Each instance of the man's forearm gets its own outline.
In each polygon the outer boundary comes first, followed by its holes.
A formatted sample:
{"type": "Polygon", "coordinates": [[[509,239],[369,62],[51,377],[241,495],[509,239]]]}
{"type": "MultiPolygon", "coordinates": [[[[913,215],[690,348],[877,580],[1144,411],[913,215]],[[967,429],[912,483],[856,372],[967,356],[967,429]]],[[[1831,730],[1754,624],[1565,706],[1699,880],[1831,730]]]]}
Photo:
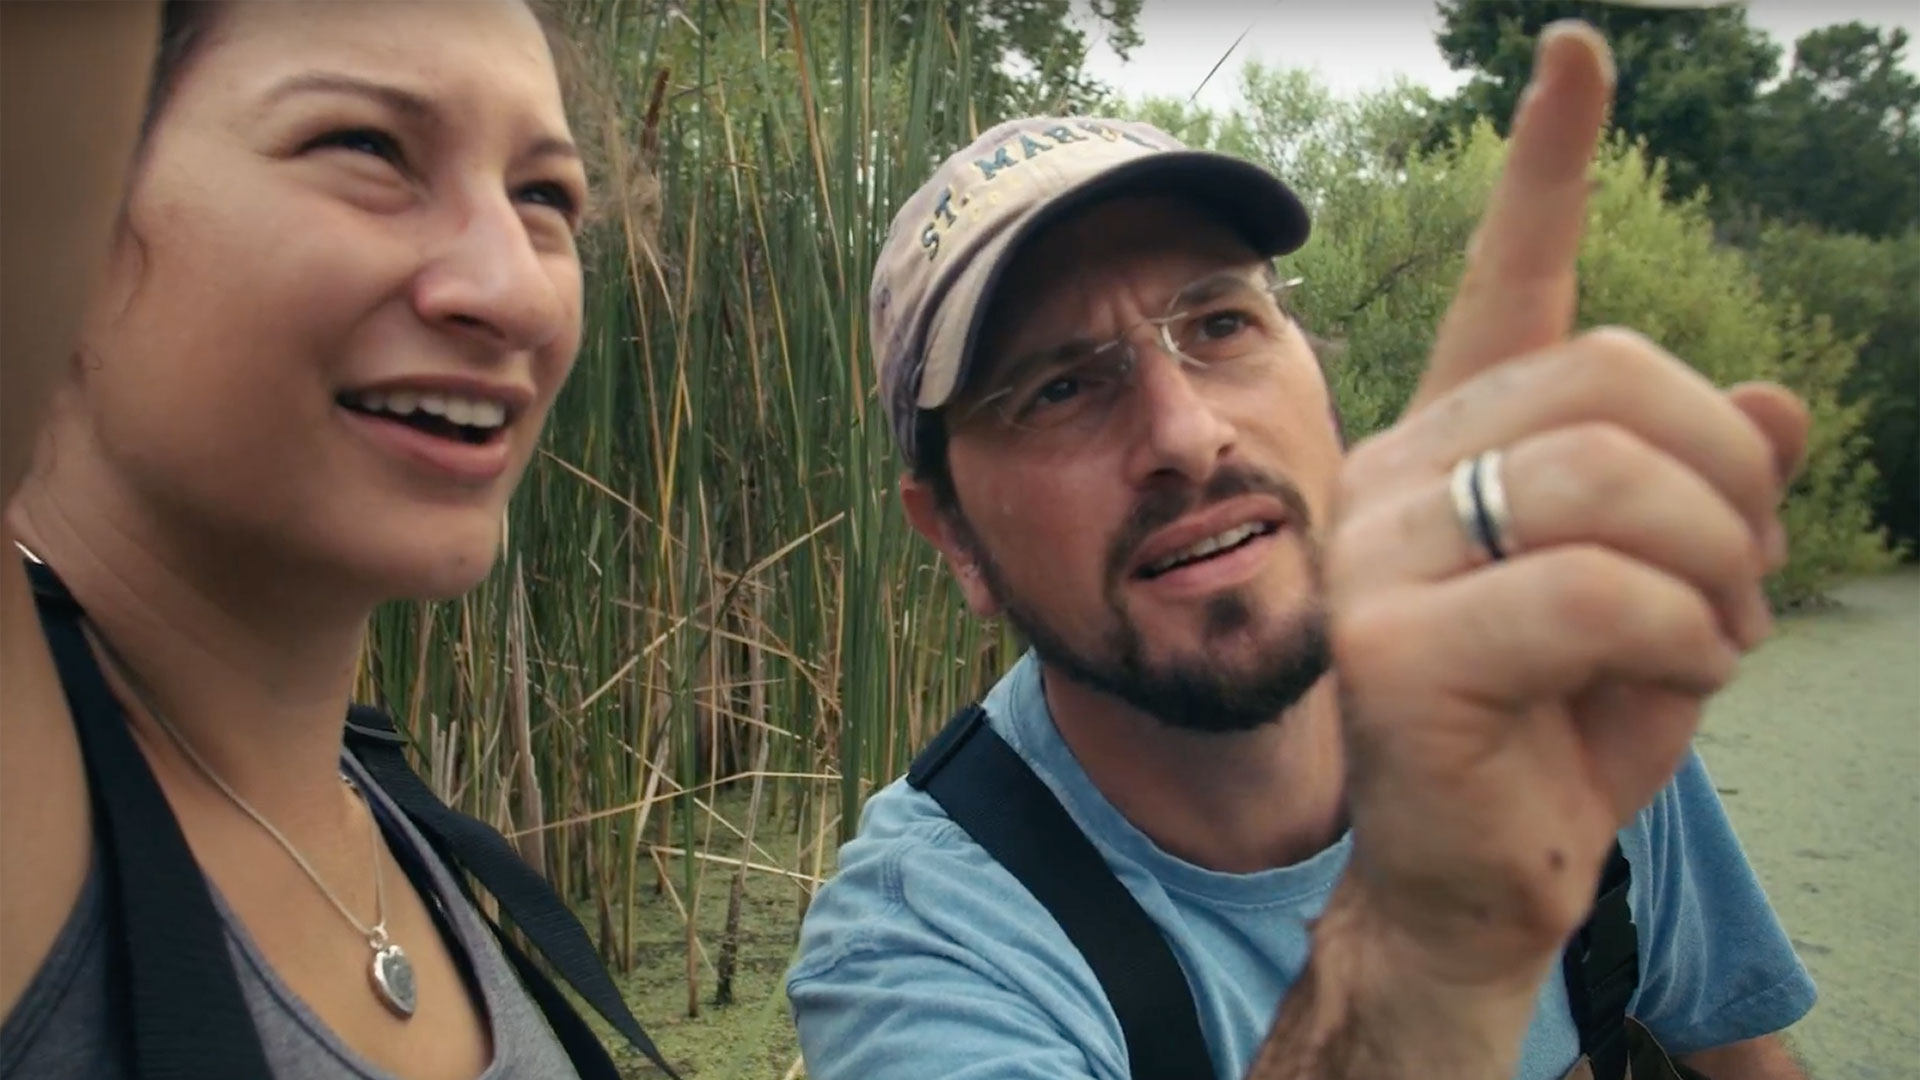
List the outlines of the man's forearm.
{"type": "Polygon", "coordinates": [[[1539,982],[1520,979],[1500,989],[1451,983],[1420,965],[1399,963],[1394,938],[1359,906],[1345,903],[1339,890],[1315,928],[1308,966],[1286,996],[1245,1080],[1479,1080],[1512,1074],[1534,1006],[1539,982]]]}

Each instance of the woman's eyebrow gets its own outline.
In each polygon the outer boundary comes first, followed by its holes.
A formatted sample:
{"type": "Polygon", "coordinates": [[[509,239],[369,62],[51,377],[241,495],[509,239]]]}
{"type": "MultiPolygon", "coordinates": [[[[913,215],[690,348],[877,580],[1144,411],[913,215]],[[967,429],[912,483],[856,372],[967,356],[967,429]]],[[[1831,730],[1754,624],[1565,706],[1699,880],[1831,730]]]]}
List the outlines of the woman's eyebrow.
{"type": "Polygon", "coordinates": [[[328,93],[352,95],[373,100],[415,120],[431,122],[439,120],[439,111],[429,99],[411,90],[363,77],[334,72],[310,71],[283,78],[262,97],[263,107],[271,106],[289,97],[305,93],[328,93]]]}
{"type": "Polygon", "coordinates": [[[567,139],[556,136],[542,136],[522,155],[528,159],[551,158],[559,158],[576,161],[581,159],[581,154],[577,146],[567,139]]]}
{"type": "MultiPolygon", "coordinates": [[[[441,111],[429,98],[409,89],[372,79],[343,73],[316,70],[290,76],[275,84],[263,98],[263,109],[290,97],[305,93],[345,94],[372,100],[423,126],[437,126],[442,118],[441,111]]],[[[576,145],[567,138],[556,135],[542,135],[520,155],[528,159],[555,158],[578,161],[582,156],[576,145]]]]}

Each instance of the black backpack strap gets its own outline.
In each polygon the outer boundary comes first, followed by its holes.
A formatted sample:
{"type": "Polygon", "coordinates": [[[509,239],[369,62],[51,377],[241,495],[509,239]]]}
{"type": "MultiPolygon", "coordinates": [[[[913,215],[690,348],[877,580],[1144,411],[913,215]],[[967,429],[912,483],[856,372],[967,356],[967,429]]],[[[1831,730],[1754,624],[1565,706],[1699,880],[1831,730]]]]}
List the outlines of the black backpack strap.
{"type": "MultiPolygon", "coordinates": [[[[502,952],[542,1013],[582,1080],[623,1080],[601,1039],[590,1029],[544,971],[540,970],[483,910],[464,876],[455,869],[453,881],[495,937],[502,952]]],[[[438,896],[439,885],[426,864],[427,857],[408,844],[396,845],[393,853],[417,891],[424,896],[438,896]]],[[[437,922],[443,922],[443,932],[452,938],[457,932],[438,904],[431,906],[437,922]]],[[[451,865],[448,855],[436,848],[437,857],[451,865]]],[[[376,809],[384,824],[389,815],[376,809]]]]}
{"type": "MultiPolygon", "coordinates": [[[[680,1080],[626,1006],[579,921],[538,873],[489,825],[444,805],[412,769],[404,754],[405,739],[381,710],[356,705],[350,712],[345,743],[373,779],[451,865],[468,871],[495,897],[506,914],[568,984],[667,1077],[680,1080]]],[[[612,1067],[605,1049],[551,981],[494,925],[497,938],[576,1064],[584,1068],[612,1067]]]]}
{"type": "MultiPolygon", "coordinates": [[[[1114,1008],[1126,1037],[1133,1080],[1213,1075],[1189,986],[1163,936],[1039,778],[987,723],[984,709],[971,704],[957,714],[909,768],[908,783],[928,794],[1048,909],[1089,964],[1114,1008]]],[[[1593,912],[1564,950],[1563,970],[1581,1046],[1596,1080],[1624,1080],[1629,1057],[1625,1018],[1639,979],[1637,936],[1629,900],[1631,867],[1617,841],[1599,880],[1593,912]]]]}
{"type": "Polygon", "coordinates": [[[1133,1080],[1189,1080],[1216,1075],[1188,981],[1167,941],[1045,784],[987,723],[985,710],[972,704],[959,712],[914,762],[907,776],[910,785],[931,795],[957,824],[1013,875],[1049,911],[1092,969],[1119,1021],[1124,1036],[1133,1080]]]}
{"type": "Polygon", "coordinates": [[[139,1080],[255,1080],[272,1075],[227,949],[225,929],[202,873],[155,778],[129,732],[122,707],[112,693],[81,629],[81,610],[50,569],[37,563],[28,566],[40,617],[74,720],[88,778],[96,839],[103,849],[110,923],[115,929],[115,981],[124,988],[133,1065],[139,1080]]]}
{"type": "MultiPolygon", "coordinates": [[[[583,1080],[623,1080],[624,1076],[616,1066],[601,1039],[575,1009],[557,985],[501,928],[483,913],[482,917],[492,929],[502,950],[539,1008],[583,1080]]],[[[667,1078],[680,1080],[649,1040],[634,1044],[667,1078]]]]}
{"type": "Polygon", "coordinates": [[[1563,956],[1563,971],[1573,1017],[1578,1029],[1581,1050],[1588,1060],[1595,1080],[1624,1080],[1630,1049],[1626,1028],[1627,1010],[1639,981],[1637,934],[1629,901],[1631,867],[1617,841],[1601,874],[1593,912],[1570,942],[1563,956]]]}

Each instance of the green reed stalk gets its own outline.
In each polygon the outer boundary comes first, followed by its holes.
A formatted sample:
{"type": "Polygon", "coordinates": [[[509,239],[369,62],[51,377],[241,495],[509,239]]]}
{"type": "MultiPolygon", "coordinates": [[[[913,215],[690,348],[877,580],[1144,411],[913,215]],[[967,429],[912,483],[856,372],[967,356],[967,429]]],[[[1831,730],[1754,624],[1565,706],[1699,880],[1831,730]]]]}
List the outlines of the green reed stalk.
{"type": "Polygon", "coordinates": [[[663,4],[584,0],[574,11],[619,87],[611,109],[658,179],[658,235],[638,215],[620,214],[588,244],[584,347],[509,516],[504,558],[487,583],[459,602],[392,606],[375,618],[360,692],[404,720],[435,790],[508,833],[582,911],[614,967],[634,965],[641,907],[667,903],[684,917],[688,1011],[715,970],[697,927],[707,869],[742,882],[751,874],[787,886],[832,870],[834,846],[856,828],[863,800],[894,778],[955,706],[983,692],[1009,653],[1001,633],[963,618],[943,568],[905,525],[893,493],[899,470],[876,391],[867,321],[868,276],[895,208],[943,154],[995,119],[975,107],[965,12],[949,0],[710,0],[679,15],[663,4]],[[782,829],[795,838],[779,863],[760,839],[782,829]]]}

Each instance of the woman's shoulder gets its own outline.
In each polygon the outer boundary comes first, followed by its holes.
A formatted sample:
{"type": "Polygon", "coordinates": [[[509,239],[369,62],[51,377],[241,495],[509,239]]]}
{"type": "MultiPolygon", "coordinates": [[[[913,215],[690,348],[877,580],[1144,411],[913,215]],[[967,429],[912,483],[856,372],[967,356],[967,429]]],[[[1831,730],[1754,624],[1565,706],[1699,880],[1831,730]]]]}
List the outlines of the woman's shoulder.
{"type": "Polygon", "coordinates": [[[33,587],[22,561],[0,567],[0,665],[0,791],[0,903],[0,952],[10,959],[0,970],[0,1015],[10,1015],[74,911],[89,869],[92,829],[86,774],[68,702],[45,637],[33,587]]]}

